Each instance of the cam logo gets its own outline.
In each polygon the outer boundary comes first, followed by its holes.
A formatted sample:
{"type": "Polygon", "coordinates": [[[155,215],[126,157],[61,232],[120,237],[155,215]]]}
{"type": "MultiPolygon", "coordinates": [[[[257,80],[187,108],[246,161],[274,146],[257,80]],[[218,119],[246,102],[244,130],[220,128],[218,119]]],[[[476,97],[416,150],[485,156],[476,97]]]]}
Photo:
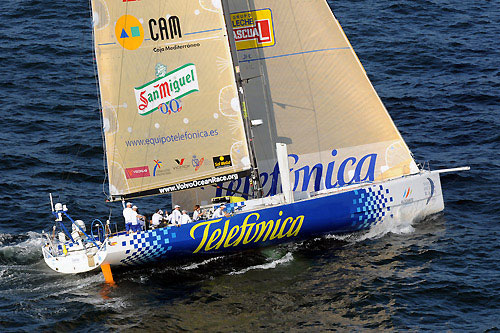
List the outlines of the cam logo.
{"type": "Polygon", "coordinates": [[[214,167],[215,169],[232,166],[232,163],[230,155],[220,155],[222,156],[213,157],[213,161],[214,167]]]}
{"type": "MultiPolygon", "coordinates": [[[[144,29],[141,22],[142,21],[131,15],[123,15],[117,20],[115,27],[115,35],[120,45],[127,50],[136,50],[141,46],[144,40],[144,29]]],[[[174,39],[175,37],[182,38],[182,34],[181,30],[180,21],[177,16],[171,16],[167,19],[162,17],[157,20],[155,19],[149,19],[148,23],[150,39],[154,41],[174,39]]],[[[123,0],[123,2],[138,1],[140,0],[123,0]]]]}
{"type": "Polygon", "coordinates": [[[179,99],[199,90],[198,78],[195,64],[188,63],[162,76],[139,87],[134,88],[137,106],[139,114],[143,116],[147,115],[159,109],[162,113],[168,113],[168,110],[175,110],[176,113],[182,109],[179,99]],[[174,105],[173,100],[177,100],[174,105]]]}
{"type": "Polygon", "coordinates": [[[177,16],[170,16],[167,18],[162,17],[157,20],[151,18],[148,23],[150,36],[153,41],[174,39],[175,37],[182,38],[182,34],[181,30],[180,21],[177,16]]]}
{"type": "Polygon", "coordinates": [[[115,35],[120,45],[124,48],[130,50],[135,50],[139,48],[142,44],[144,40],[144,30],[140,21],[135,17],[131,15],[123,15],[117,20],[115,27],[115,35]]]}
{"type": "Polygon", "coordinates": [[[231,14],[231,18],[236,44],[237,50],[243,50],[266,47],[275,46],[274,25],[273,27],[272,13],[270,9],[262,9],[260,10],[250,11],[231,14]]]}

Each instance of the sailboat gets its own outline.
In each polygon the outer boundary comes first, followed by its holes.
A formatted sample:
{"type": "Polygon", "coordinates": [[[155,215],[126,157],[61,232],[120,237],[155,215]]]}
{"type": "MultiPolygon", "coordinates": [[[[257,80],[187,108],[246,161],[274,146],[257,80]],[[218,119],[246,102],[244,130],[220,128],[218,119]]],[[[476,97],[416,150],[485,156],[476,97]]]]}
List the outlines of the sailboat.
{"type": "Polygon", "coordinates": [[[140,265],[192,256],[206,256],[294,241],[329,234],[342,234],[359,232],[388,221],[414,221],[444,210],[440,173],[467,169],[461,168],[432,171],[419,167],[376,92],[336,18],[325,0],[147,0],[92,0],[94,46],[98,72],[110,202],[129,200],[152,195],[171,195],[173,203],[189,209],[196,203],[213,210],[226,201],[227,216],[136,232],[110,232],[108,223],[93,220],[89,231],[82,220],[73,220],[64,204],[51,204],[57,222],[41,250],[49,267],[61,273],[80,273],[101,267],[109,273],[111,267],[140,265]]]}

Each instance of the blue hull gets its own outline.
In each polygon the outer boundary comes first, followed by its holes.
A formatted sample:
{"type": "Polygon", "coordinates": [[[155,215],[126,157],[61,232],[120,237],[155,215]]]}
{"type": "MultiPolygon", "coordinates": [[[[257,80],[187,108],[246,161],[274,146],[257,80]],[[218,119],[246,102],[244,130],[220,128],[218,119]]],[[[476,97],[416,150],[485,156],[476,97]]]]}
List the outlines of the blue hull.
{"type": "Polygon", "coordinates": [[[107,261],[112,265],[138,265],[156,261],[167,261],[189,256],[217,254],[237,251],[304,239],[325,234],[338,234],[349,233],[367,229],[391,215],[391,206],[394,200],[388,188],[381,185],[300,201],[242,213],[227,218],[203,221],[182,225],[178,227],[174,226],[122,236],[111,239],[107,261]]]}

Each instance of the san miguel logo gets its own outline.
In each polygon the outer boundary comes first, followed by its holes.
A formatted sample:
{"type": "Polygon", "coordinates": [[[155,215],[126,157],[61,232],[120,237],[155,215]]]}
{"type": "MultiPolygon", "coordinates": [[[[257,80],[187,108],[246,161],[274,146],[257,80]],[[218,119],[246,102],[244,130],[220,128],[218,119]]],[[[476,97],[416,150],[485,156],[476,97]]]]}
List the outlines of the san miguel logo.
{"type": "Polygon", "coordinates": [[[137,106],[139,114],[143,116],[147,115],[159,109],[162,105],[166,104],[175,99],[177,100],[199,90],[198,78],[195,65],[191,63],[189,63],[178,68],[170,72],[165,75],[147,83],[142,86],[134,88],[137,106]]]}
{"type": "MultiPolygon", "coordinates": [[[[141,46],[145,38],[144,36],[145,32],[141,20],[131,15],[122,15],[117,21],[115,27],[115,36],[122,47],[128,50],[136,50],[141,46]]],[[[162,41],[177,38],[182,38],[182,32],[179,18],[176,16],[168,16],[167,18],[161,17],[157,19],[153,18],[148,20],[149,36],[152,41],[162,41]]],[[[139,1],[137,0],[122,0],[124,2],[139,1]]]]}
{"type": "Polygon", "coordinates": [[[232,166],[232,163],[230,155],[222,155],[220,156],[214,157],[212,158],[213,160],[214,167],[215,169],[232,166]]]}
{"type": "Polygon", "coordinates": [[[237,50],[242,50],[265,47],[271,46],[275,45],[274,27],[273,26],[272,13],[270,9],[262,9],[260,10],[250,11],[231,14],[231,18],[237,50]]]}

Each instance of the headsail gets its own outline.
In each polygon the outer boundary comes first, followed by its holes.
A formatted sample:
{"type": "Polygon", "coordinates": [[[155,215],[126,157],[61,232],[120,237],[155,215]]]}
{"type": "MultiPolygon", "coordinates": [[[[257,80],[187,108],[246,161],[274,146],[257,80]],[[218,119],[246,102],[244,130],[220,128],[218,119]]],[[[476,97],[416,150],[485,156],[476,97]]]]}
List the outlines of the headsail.
{"type": "Polygon", "coordinates": [[[94,34],[103,114],[110,193],[112,197],[130,197],[165,193],[237,179],[247,174],[250,169],[250,161],[229,45],[221,1],[211,1],[208,6],[197,0],[164,0],[130,1],[93,0],[94,34]]]}
{"type": "Polygon", "coordinates": [[[290,162],[295,171],[304,170],[294,175],[297,189],[317,189],[313,181],[308,182],[306,178],[316,179],[316,175],[311,175],[316,165],[318,173],[321,165],[323,178],[320,183],[326,188],[367,180],[388,179],[416,172],[417,168],[406,145],[374,89],[340,25],[325,0],[312,0],[282,1],[276,0],[231,1],[233,30],[239,31],[238,54],[243,75],[260,78],[250,79],[245,88],[252,118],[263,118],[266,125],[255,129],[259,162],[264,164],[261,169],[273,170],[275,164],[274,143],[282,141],[288,144],[288,152],[297,156],[290,162]],[[335,164],[329,173],[329,165],[333,160],[335,164]]]}
{"type": "MultiPolygon", "coordinates": [[[[232,0],[230,7],[242,76],[249,79],[244,86],[251,118],[264,120],[264,125],[254,128],[256,153],[266,195],[280,192],[275,150],[275,142],[287,143],[290,156],[291,179],[294,190],[316,190],[343,186],[359,182],[394,178],[419,171],[409,150],[377,94],[342,29],[325,0],[232,0]]],[[[244,182],[240,181],[224,186],[239,191],[249,186],[244,182]]],[[[208,190],[211,194],[198,191],[198,199],[227,193],[208,190]]]]}

